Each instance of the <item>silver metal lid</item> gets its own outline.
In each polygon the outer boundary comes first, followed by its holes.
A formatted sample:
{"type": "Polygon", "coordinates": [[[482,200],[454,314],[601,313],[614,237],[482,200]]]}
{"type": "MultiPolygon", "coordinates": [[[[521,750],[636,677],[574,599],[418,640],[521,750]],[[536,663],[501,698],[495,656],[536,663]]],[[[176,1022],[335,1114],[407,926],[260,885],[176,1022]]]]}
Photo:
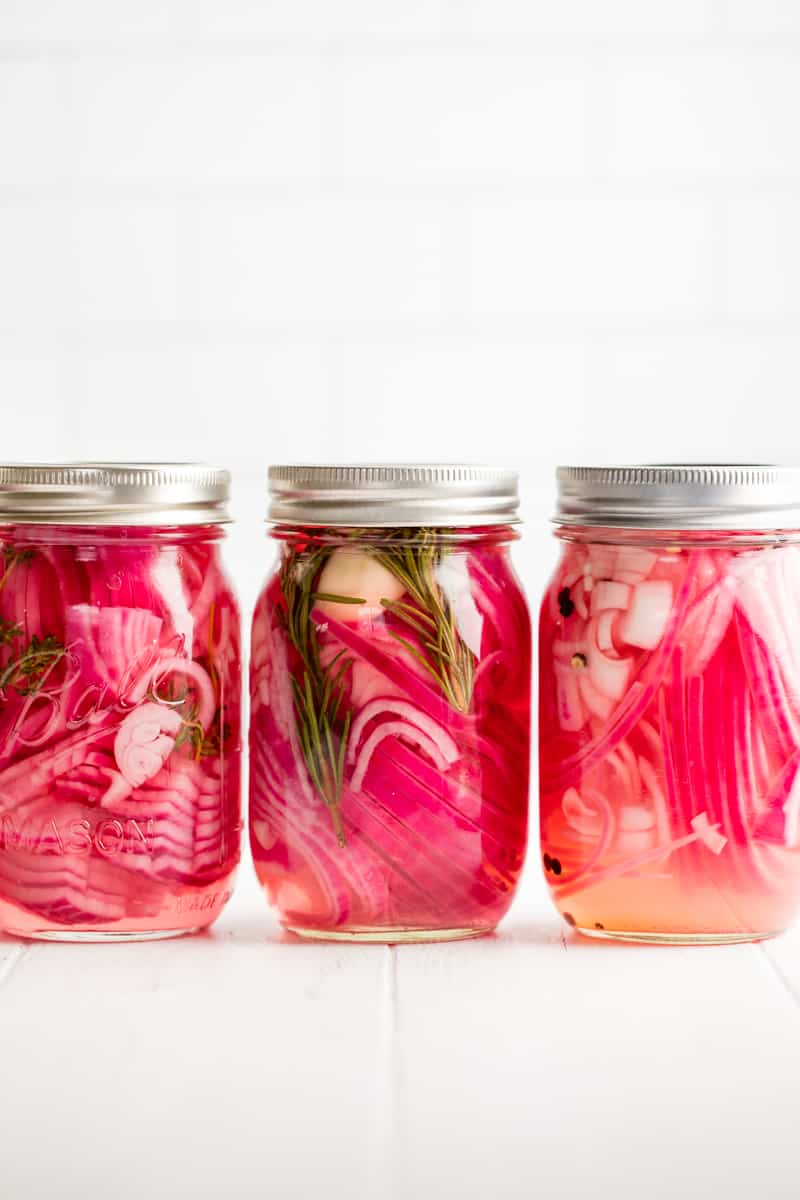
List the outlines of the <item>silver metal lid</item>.
{"type": "Polygon", "coordinates": [[[800,528],[800,468],[757,464],[656,464],[628,466],[580,467],[561,466],[557,469],[558,507],[553,520],[560,524],[637,528],[688,530],[714,529],[750,531],[800,528]]]}
{"type": "Polygon", "coordinates": [[[514,524],[518,521],[518,473],[507,469],[472,465],[395,464],[348,465],[280,465],[269,468],[269,518],[273,523],[369,527],[438,526],[481,526],[514,524]]]}
{"type": "Polygon", "coordinates": [[[227,512],[230,480],[229,472],[200,464],[178,463],[76,463],[0,465],[0,521],[7,523],[105,525],[187,525],[224,523],[230,519],[227,512]]]}

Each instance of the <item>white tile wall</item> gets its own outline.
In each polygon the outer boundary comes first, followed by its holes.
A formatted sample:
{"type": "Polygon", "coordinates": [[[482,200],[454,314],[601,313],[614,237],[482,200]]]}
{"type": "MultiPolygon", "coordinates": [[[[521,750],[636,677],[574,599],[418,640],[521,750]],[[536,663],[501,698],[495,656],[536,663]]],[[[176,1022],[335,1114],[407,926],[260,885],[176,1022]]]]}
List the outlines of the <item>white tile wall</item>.
{"type": "Polygon", "coordinates": [[[462,250],[472,261],[471,310],[474,314],[513,319],[523,313],[548,323],[556,318],[567,327],[587,318],[605,327],[620,319],[632,322],[702,318],[710,313],[712,231],[709,199],[699,190],[632,184],[623,189],[600,180],[591,186],[591,204],[580,188],[549,186],[472,203],[471,237],[462,250]]]}
{"type": "Polygon", "coordinates": [[[501,33],[562,34],[572,37],[609,35],[627,37],[653,36],[665,34],[702,35],[707,31],[713,19],[714,4],[701,0],[666,0],[662,2],[643,3],[639,0],[572,0],[568,3],[544,3],[539,0],[505,0],[501,3],[491,0],[468,0],[463,7],[470,10],[470,29],[480,33],[501,33]]]}
{"type": "Polygon", "coordinates": [[[178,225],[175,205],[144,202],[135,204],[102,204],[88,198],[69,207],[69,227],[71,259],[70,302],[67,318],[71,326],[120,327],[129,322],[158,324],[175,320],[177,314],[176,234],[178,225]]]}
{"type": "Polygon", "coordinates": [[[800,229],[797,190],[791,186],[780,184],[751,189],[731,197],[727,205],[727,243],[728,310],[731,316],[742,320],[755,319],[768,322],[793,321],[800,319],[800,229]]]}
{"type": "Polygon", "coordinates": [[[4,456],[205,456],[234,464],[246,504],[259,502],[261,468],[268,459],[305,456],[498,458],[525,464],[531,514],[538,518],[549,500],[551,464],[558,458],[800,456],[797,422],[800,316],[800,6],[791,0],[584,0],[196,0],[0,0],[0,403],[4,411],[4,456]]]}
{"type": "Polygon", "coordinates": [[[475,184],[567,175],[572,178],[583,173],[585,161],[585,112],[587,97],[585,64],[580,55],[544,52],[534,47],[521,54],[513,44],[477,46],[447,45],[438,40],[389,53],[380,48],[354,53],[335,53],[326,79],[326,127],[332,142],[327,159],[328,170],[347,179],[381,179],[399,185],[417,184],[430,199],[430,189],[450,184],[468,192],[475,184]]]}
{"type": "Polygon", "coordinates": [[[44,56],[30,56],[4,59],[0,71],[0,170],[3,180],[20,185],[41,184],[62,177],[66,166],[61,147],[63,132],[62,112],[63,94],[63,70],[44,56]]]}
{"type": "MultiPolygon", "coordinates": [[[[0,329],[8,325],[8,333],[0,343],[3,349],[15,347],[20,329],[38,332],[45,338],[52,332],[60,337],[60,330],[73,312],[75,301],[70,243],[70,213],[66,204],[53,204],[51,188],[32,188],[28,197],[13,196],[0,208],[0,329]]],[[[41,403],[48,403],[46,394],[41,403]]]]}
{"type": "Polygon", "coordinates": [[[199,189],[212,184],[319,177],[322,158],[322,74],[319,56],[277,52],[269,47],[260,55],[243,46],[238,51],[160,47],[156,41],[152,48],[123,49],[125,44],[72,61],[69,131],[73,147],[76,180],[86,184],[114,182],[121,186],[158,182],[199,189]]]}
{"type": "Polygon", "coordinates": [[[645,50],[609,60],[611,102],[609,167],[618,176],[694,174],[707,181],[714,179],[751,181],[761,175],[800,175],[800,143],[795,136],[798,94],[797,49],[755,46],[743,50],[720,45],[707,48],[663,51],[645,50]]]}
{"type": "Polygon", "coordinates": [[[171,24],[170,5],[159,0],[133,0],[129,3],[116,0],[57,0],[4,0],[0,22],[0,35],[5,43],[19,44],[30,43],[34,45],[64,43],[80,46],[107,39],[134,36],[162,36],[169,32],[171,24]]]}
{"type": "Polygon", "coordinates": [[[780,34],[785,33],[800,34],[800,9],[795,0],[729,0],[727,6],[729,29],[733,32],[740,32],[746,35],[753,34],[780,34]]]}

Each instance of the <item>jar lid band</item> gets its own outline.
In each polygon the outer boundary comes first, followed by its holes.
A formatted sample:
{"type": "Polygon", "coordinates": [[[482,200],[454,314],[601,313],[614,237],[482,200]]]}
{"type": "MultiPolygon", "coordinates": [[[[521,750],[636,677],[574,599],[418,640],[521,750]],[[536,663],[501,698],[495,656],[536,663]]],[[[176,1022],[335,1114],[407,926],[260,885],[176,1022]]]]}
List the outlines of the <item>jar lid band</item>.
{"type": "Polygon", "coordinates": [[[229,521],[227,506],[230,488],[230,472],[200,464],[184,463],[76,463],[0,464],[0,521],[7,523],[34,524],[129,525],[133,526],[218,524],[229,521]]]}
{"type": "Polygon", "coordinates": [[[800,528],[800,468],[763,464],[647,464],[626,466],[586,467],[562,466],[557,469],[558,505],[554,520],[557,524],[653,529],[692,530],[730,530],[751,531],[800,528]]]}
{"type": "Polygon", "coordinates": [[[518,472],[502,468],[463,464],[355,464],[347,465],[281,465],[269,467],[269,519],[272,523],[343,527],[459,527],[505,525],[518,523],[518,472]]]}

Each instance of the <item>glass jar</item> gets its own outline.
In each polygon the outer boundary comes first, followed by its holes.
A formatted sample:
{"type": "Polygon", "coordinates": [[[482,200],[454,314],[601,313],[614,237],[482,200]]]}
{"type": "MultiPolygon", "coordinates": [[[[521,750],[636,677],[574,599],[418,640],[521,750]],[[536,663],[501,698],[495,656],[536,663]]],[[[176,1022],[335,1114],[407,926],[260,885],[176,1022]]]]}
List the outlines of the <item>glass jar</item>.
{"type": "Polygon", "coordinates": [[[493,930],[512,900],[523,861],[527,830],[530,724],[530,633],[527,607],[508,554],[517,514],[517,477],[514,473],[478,468],[400,466],[394,467],[283,467],[270,469],[272,533],[280,543],[279,561],[258,602],[254,616],[251,665],[250,832],[256,872],[286,929],[303,936],[389,942],[435,940],[476,936],[493,930]]]}
{"type": "Polygon", "coordinates": [[[219,548],[229,486],[228,473],[190,465],[68,464],[0,467],[0,926],[7,932],[28,937],[75,941],[169,937],[209,925],[228,899],[240,841],[240,622],[236,601],[221,564],[219,548]]]}
{"type": "Polygon", "coordinates": [[[568,923],[589,936],[676,943],[745,941],[770,936],[786,928],[800,900],[800,471],[758,466],[666,466],[618,468],[561,468],[557,535],[562,544],[561,557],[545,595],[540,622],[540,745],[541,831],[544,870],[555,904],[568,923]]]}

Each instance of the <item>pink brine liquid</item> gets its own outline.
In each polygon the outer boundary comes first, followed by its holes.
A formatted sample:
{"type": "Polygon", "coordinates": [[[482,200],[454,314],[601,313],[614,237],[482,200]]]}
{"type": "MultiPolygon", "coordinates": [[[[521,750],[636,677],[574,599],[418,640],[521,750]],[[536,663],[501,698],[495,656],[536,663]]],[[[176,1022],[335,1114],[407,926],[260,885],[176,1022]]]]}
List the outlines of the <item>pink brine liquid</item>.
{"type": "Polygon", "coordinates": [[[719,535],[608,536],[573,531],[543,603],[540,628],[540,735],[541,831],[544,868],[555,903],[567,921],[584,933],[658,940],[736,940],[768,935],[786,927],[800,898],[800,546],[719,535]]]}
{"type": "Polygon", "coordinates": [[[254,617],[251,677],[251,842],[257,874],[285,926],[301,934],[391,940],[473,935],[492,929],[510,905],[522,865],[527,828],[530,638],[526,606],[503,542],[509,530],[455,544],[419,543],[426,531],[407,531],[407,542],[346,544],[334,534],[292,534],[284,544],[281,565],[260,598],[254,617]]]}
{"type": "Polygon", "coordinates": [[[239,745],[240,701],[239,618],[236,603],[220,567],[215,530],[71,529],[21,527],[6,530],[0,567],[0,927],[16,934],[67,939],[167,935],[208,925],[226,902],[239,851],[239,745]]]}

